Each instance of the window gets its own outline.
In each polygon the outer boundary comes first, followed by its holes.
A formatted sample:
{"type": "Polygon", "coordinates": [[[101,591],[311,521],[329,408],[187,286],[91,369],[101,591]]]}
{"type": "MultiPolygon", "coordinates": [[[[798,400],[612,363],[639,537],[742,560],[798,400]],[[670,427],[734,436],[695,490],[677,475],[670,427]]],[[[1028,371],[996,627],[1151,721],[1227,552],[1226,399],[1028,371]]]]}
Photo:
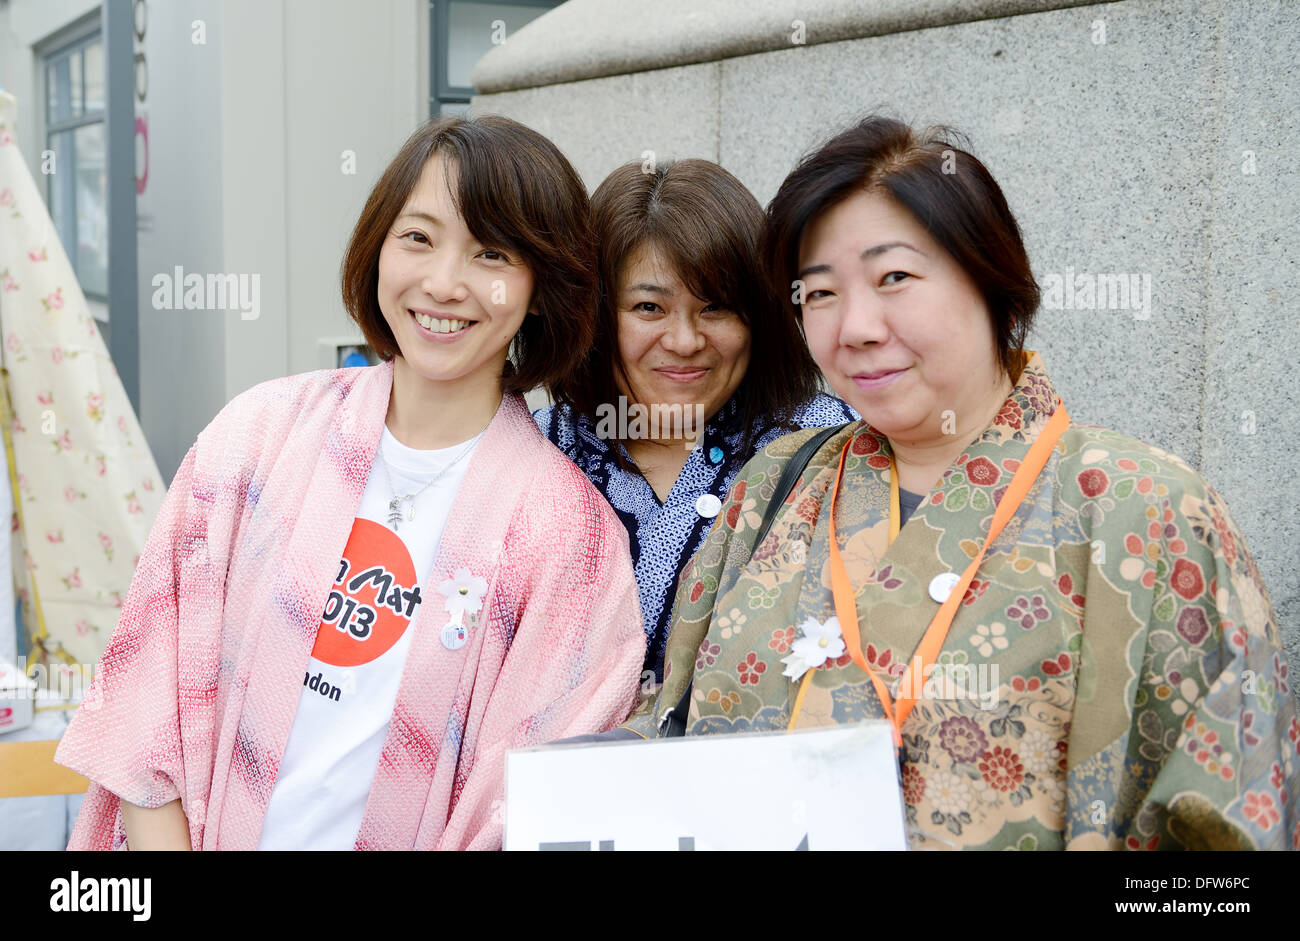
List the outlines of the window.
{"type": "Polygon", "coordinates": [[[431,52],[430,115],[465,114],[473,91],[470,80],[473,67],[481,57],[525,25],[559,4],[560,0],[516,0],[510,3],[482,2],[475,0],[430,0],[431,52]]]}
{"type": "Polygon", "coordinates": [[[49,210],[60,239],[70,259],[85,295],[103,301],[107,293],[108,233],[104,119],[104,57],[101,36],[97,30],[60,46],[44,56],[46,146],[54,155],[54,172],[47,177],[49,210]]]}

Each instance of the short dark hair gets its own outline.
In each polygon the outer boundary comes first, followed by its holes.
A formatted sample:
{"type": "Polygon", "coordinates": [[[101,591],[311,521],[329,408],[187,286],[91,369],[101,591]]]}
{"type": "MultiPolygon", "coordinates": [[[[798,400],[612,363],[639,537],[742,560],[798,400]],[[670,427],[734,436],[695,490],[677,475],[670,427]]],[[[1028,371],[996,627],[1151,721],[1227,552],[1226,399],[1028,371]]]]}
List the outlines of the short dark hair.
{"type": "Polygon", "coordinates": [[[591,227],[589,198],[578,174],[555,145],[534,130],[505,117],[491,115],[474,118],[446,117],[430,120],[412,134],[375,184],[356,224],[341,267],[343,303],[378,357],[388,361],[401,352],[378,304],[378,259],[383,242],[429,161],[438,153],[455,160],[458,168],[455,205],[478,242],[520,257],[532,272],[534,286],[530,309],[539,316],[526,316],[516,336],[503,380],[503,391],[523,393],[539,385],[553,389],[582,361],[594,337],[596,313],[595,245],[591,227]]]}
{"type": "Polygon", "coordinates": [[[745,455],[752,447],[752,433],[759,419],[769,415],[776,424],[787,424],[799,406],[817,395],[819,374],[796,321],[780,304],[762,267],[759,251],[764,221],[761,205],[738,179],[716,163],[698,159],[664,162],[648,173],[639,162],[628,163],[611,172],[592,195],[592,211],[597,243],[599,282],[599,314],[595,341],[582,369],[558,390],[557,400],[594,419],[597,406],[615,401],[623,365],[619,356],[617,296],[621,266],[640,247],[651,246],[658,250],[693,294],[736,312],[750,330],[750,356],[746,373],[736,391],[745,430],[740,452],[745,455]]]}
{"type": "Polygon", "coordinates": [[[814,218],[862,189],[882,190],[912,215],[949,254],[973,281],[989,310],[1001,369],[1013,378],[1019,373],[1021,351],[1041,298],[1017,224],[1001,190],[985,166],[969,152],[965,136],[949,127],[936,127],[917,132],[901,121],[873,114],[835,136],[815,151],[805,156],[785,180],[769,206],[763,252],[776,287],[790,310],[799,315],[791,290],[795,282],[802,234],[814,218]]]}

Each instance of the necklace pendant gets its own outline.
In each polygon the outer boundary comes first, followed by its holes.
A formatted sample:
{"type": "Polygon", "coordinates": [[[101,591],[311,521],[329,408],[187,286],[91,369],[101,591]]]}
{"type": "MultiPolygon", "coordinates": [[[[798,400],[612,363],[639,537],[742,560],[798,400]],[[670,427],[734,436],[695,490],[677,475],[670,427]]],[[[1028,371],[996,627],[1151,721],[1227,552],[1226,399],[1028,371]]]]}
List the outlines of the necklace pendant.
{"type": "Polygon", "coordinates": [[[401,519],[400,500],[395,498],[389,503],[388,524],[395,532],[401,519]]]}
{"type": "Polygon", "coordinates": [[[413,499],[408,501],[407,508],[407,521],[413,521],[414,517],[414,503],[413,499]]]}

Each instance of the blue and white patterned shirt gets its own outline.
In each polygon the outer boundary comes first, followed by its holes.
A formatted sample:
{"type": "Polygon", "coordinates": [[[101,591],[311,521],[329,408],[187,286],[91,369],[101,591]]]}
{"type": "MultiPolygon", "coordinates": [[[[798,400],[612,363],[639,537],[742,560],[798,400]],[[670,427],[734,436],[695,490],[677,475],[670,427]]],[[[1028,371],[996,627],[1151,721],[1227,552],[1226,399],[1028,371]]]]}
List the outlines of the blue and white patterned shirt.
{"type": "MultiPolygon", "coordinates": [[[[665,501],[661,502],[641,473],[620,469],[610,449],[611,442],[598,438],[593,420],[581,415],[576,422],[570,408],[552,405],[532,413],[542,432],[584,472],[606,498],[627,529],[647,639],[646,671],[653,671],[657,682],[662,682],[663,663],[673,602],[680,574],[703,542],[739,470],[757,451],[790,431],[763,421],[756,430],[751,450],[740,454],[742,431],[739,401],[733,396],[706,425],[702,446],[693,450],[665,501]],[[718,499],[701,501],[708,494],[718,499]],[[713,512],[705,516],[700,507],[713,512]]],[[[827,427],[857,420],[859,416],[838,398],[822,393],[797,410],[792,421],[798,428],[827,427]]]]}

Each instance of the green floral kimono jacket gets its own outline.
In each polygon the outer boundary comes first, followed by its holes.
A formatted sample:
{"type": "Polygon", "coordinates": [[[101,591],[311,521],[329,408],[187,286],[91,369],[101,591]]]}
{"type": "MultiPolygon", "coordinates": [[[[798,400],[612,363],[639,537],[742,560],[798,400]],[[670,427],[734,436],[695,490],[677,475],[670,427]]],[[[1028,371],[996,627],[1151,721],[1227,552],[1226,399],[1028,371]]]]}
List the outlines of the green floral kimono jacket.
{"type": "MultiPolygon", "coordinates": [[[[929,684],[904,722],[901,777],[911,845],[915,848],[1008,849],[1300,848],[1299,723],[1277,625],[1258,571],[1219,494],[1179,458],[1111,430],[1074,424],[1066,431],[1025,500],[989,551],[958,610],[929,684]]],[[[1025,367],[995,421],[944,474],[880,560],[867,547],[870,530],[889,526],[889,442],[863,422],[847,427],[815,455],[760,546],[752,544],[782,468],[812,431],[793,433],[771,444],[744,467],[708,539],[679,581],[662,692],[625,726],[648,738],[693,680],[687,734],[786,729],[799,683],[782,674],[798,624],[834,615],[828,563],[828,497],[842,445],[852,438],[835,514],[842,552],[856,594],[864,656],[895,694],[907,662],[939,606],[928,591],[934,575],[963,572],[982,544],[995,504],[1058,401],[1039,356],[1028,353],[1025,367]]],[[[800,728],[884,717],[869,677],[846,654],[816,669],[797,721],[800,728]]]]}

